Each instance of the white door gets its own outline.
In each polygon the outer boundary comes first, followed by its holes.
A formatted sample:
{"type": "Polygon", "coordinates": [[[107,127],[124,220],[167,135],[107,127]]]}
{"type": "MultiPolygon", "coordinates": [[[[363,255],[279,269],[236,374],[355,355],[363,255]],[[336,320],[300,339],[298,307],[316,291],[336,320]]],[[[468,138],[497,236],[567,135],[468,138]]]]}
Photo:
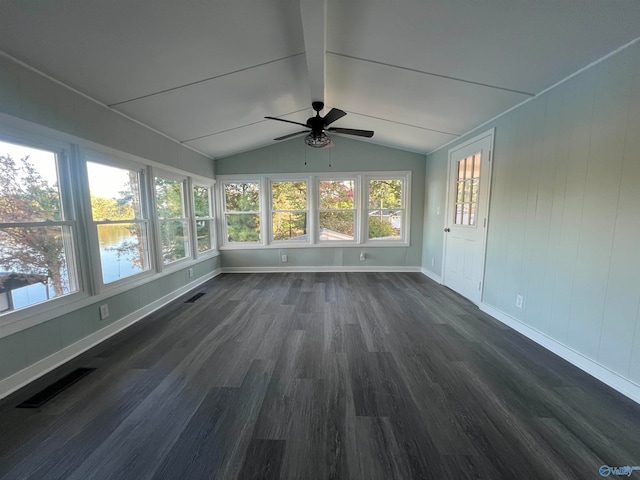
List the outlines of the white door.
{"type": "Polygon", "coordinates": [[[491,165],[491,152],[493,140],[493,130],[449,151],[448,192],[445,225],[445,243],[443,281],[445,285],[477,304],[481,302],[487,220],[491,165]]]}

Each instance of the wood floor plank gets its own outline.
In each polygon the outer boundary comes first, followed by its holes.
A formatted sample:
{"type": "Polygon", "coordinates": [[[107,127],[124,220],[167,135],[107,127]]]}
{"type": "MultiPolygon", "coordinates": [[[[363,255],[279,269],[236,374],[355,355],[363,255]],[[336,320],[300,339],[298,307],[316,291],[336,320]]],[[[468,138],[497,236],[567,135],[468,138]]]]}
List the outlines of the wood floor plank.
{"type": "Polygon", "coordinates": [[[223,274],[0,402],[0,479],[96,478],[283,479],[470,478],[491,480],[521,478],[599,478],[598,465],[638,465],[640,461],[640,406],[490,317],[458,295],[418,273],[293,273],[277,274],[223,274]],[[95,371],[35,411],[16,409],[15,405],[77,367],[96,367],[95,371]],[[197,302],[185,305],[184,300],[195,293],[206,293],[197,302]]]}

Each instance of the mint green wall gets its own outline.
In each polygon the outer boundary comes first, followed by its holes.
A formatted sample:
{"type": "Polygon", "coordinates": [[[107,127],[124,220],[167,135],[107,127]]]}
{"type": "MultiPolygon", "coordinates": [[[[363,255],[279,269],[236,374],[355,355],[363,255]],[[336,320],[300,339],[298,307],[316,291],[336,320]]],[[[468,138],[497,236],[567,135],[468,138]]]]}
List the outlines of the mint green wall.
{"type": "Polygon", "coordinates": [[[343,137],[333,136],[333,148],[314,149],[305,146],[302,136],[297,138],[252,151],[216,160],[216,173],[221,175],[230,174],[252,174],[346,172],[387,171],[412,171],[411,206],[411,226],[410,247],[336,247],[264,249],[233,251],[222,251],[223,267],[350,267],[421,267],[424,210],[425,156],[343,137]],[[281,253],[289,256],[287,264],[280,264],[281,253]],[[363,262],[358,259],[361,251],[367,252],[367,260],[363,262]]]}
{"type": "Polygon", "coordinates": [[[41,125],[147,159],[210,178],[214,177],[214,162],[206,157],[197,153],[94,102],[15,63],[0,55],[0,112],[41,125]]]}
{"type": "MultiPolygon", "coordinates": [[[[119,150],[212,179],[214,175],[213,161],[125,118],[5,58],[0,56],[0,112],[119,150]]],[[[97,303],[0,339],[0,381],[46,357],[174,291],[220,267],[220,257],[215,257],[190,266],[194,269],[194,277],[188,280],[185,268],[152,280],[146,284],[109,298],[110,316],[105,322],[99,320],[97,303]]],[[[106,303],[103,298],[99,303],[106,303]]]]}
{"type": "MultiPolygon", "coordinates": [[[[493,173],[483,301],[630,380],[640,384],[640,185],[640,43],[622,51],[465,137],[461,141],[492,127],[496,128],[493,173]],[[524,309],[514,307],[517,293],[525,296],[524,309]]],[[[443,217],[435,212],[444,210],[447,156],[451,145],[427,156],[425,239],[422,267],[440,276],[443,239],[443,217]],[[432,256],[437,260],[433,268],[430,262],[432,256]]]]}

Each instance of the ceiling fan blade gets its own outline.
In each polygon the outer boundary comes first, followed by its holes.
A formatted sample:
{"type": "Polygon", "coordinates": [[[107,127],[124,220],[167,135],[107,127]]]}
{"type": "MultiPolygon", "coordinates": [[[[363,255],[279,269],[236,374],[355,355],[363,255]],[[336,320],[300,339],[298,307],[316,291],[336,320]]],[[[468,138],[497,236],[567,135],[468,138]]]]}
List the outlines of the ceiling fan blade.
{"type": "Polygon", "coordinates": [[[276,141],[287,139],[304,133],[308,133],[310,131],[308,130],[304,130],[306,131],[301,131],[283,136],[273,139],[276,141]]]}
{"type": "Polygon", "coordinates": [[[302,123],[284,119],[270,116],[266,116],[265,119],[277,120],[278,121],[289,123],[302,126],[305,127],[307,127],[307,125],[302,123]]]}
{"type": "Polygon", "coordinates": [[[368,130],[364,130],[344,128],[332,127],[327,130],[332,132],[369,138],[373,137],[375,131],[368,130]]]}
{"type": "Polygon", "coordinates": [[[324,118],[324,125],[327,126],[346,115],[346,112],[336,108],[332,108],[324,118]]]}

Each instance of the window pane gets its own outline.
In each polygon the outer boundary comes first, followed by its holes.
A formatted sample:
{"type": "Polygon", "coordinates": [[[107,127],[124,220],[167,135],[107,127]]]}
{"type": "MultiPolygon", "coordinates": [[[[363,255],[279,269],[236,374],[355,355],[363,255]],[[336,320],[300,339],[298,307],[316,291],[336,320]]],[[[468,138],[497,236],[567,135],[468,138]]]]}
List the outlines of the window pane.
{"type": "Polygon", "coordinates": [[[164,265],[186,257],[189,253],[187,236],[188,228],[187,222],[182,220],[160,220],[162,254],[164,265]]]}
{"type": "Polygon", "coordinates": [[[119,224],[97,224],[103,282],[107,283],[145,271],[150,268],[146,249],[147,241],[145,224],[127,223],[119,224]]]}
{"type": "Polygon", "coordinates": [[[479,178],[480,176],[481,155],[480,153],[474,155],[474,161],[473,178],[479,178]]]}
{"type": "Polygon", "coordinates": [[[306,212],[276,212],[272,214],[273,234],[273,240],[278,240],[307,241],[306,228],[307,217],[306,212]]]}
{"type": "Polygon", "coordinates": [[[260,239],[260,220],[258,214],[227,214],[226,218],[228,242],[258,242],[260,239]]]}
{"type": "Polygon", "coordinates": [[[259,183],[225,183],[225,211],[248,212],[255,212],[259,211],[259,183]]]}
{"type": "Polygon", "coordinates": [[[197,220],[196,223],[197,240],[197,244],[198,252],[203,252],[212,249],[211,220],[197,220]]]}
{"type": "Polygon", "coordinates": [[[139,172],[131,170],[87,162],[87,167],[91,197],[92,215],[94,221],[111,220],[129,220],[142,218],[141,209],[139,172]]]}
{"type": "Polygon", "coordinates": [[[74,272],[69,270],[69,264],[73,250],[71,228],[64,226],[34,226],[32,227],[8,228],[0,230],[0,306],[0,310],[6,311],[21,308],[77,291],[77,283],[74,272]]]}
{"type": "Polygon", "coordinates": [[[369,183],[369,201],[369,209],[379,208],[384,209],[402,208],[402,180],[371,180],[369,183]]]}
{"type": "Polygon", "coordinates": [[[401,238],[402,211],[394,211],[387,215],[380,216],[380,210],[369,213],[368,226],[369,235],[368,236],[369,239],[391,239],[396,240],[401,238]]]}
{"type": "Polygon", "coordinates": [[[464,198],[463,202],[471,202],[471,194],[472,180],[468,180],[464,182],[464,198]]]}
{"type": "Polygon", "coordinates": [[[339,180],[335,181],[319,181],[320,208],[322,210],[327,209],[350,209],[354,208],[354,180],[339,180]]]}
{"type": "Polygon", "coordinates": [[[319,217],[319,225],[320,229],[319,236],[320,240],[354,240],[354,222],[355,212],[320,212],[319,217]]]}
{"type": "Polygon", "coordinates": [[[0,223],[55,221],[63,220],[58,181],[56,158],[55,153],[0,141],[0,223]]]}
{"type": "Polygon", "coordinates": [[[166,179],[161,177],[155,177],[156,202],[157,214],[159,219],[180,218],[184,218],[183,197],[183,182],[179,180],[166,179]]]}
{"type": "Polygon", "coordinates": [[[306,198],[307,184],[303,181],[296,181],[294,182],[273,182],[272,187],[272,206],[273,210],[306,210],[306,198]]]}
{"type": "Polygon", "coordinates": [[[473,156],[470,156],[465,159],[466,160],[465,171],[465,180],[468,180],[472,178],[473,170],[473,156]]]}
{"type": "Polygon", "coordinates": [[[196,217],[211,217],[210,205],[209,198],[209,188],[196,186],[193,188],[194,202],[194,209],[196,217]]]}

